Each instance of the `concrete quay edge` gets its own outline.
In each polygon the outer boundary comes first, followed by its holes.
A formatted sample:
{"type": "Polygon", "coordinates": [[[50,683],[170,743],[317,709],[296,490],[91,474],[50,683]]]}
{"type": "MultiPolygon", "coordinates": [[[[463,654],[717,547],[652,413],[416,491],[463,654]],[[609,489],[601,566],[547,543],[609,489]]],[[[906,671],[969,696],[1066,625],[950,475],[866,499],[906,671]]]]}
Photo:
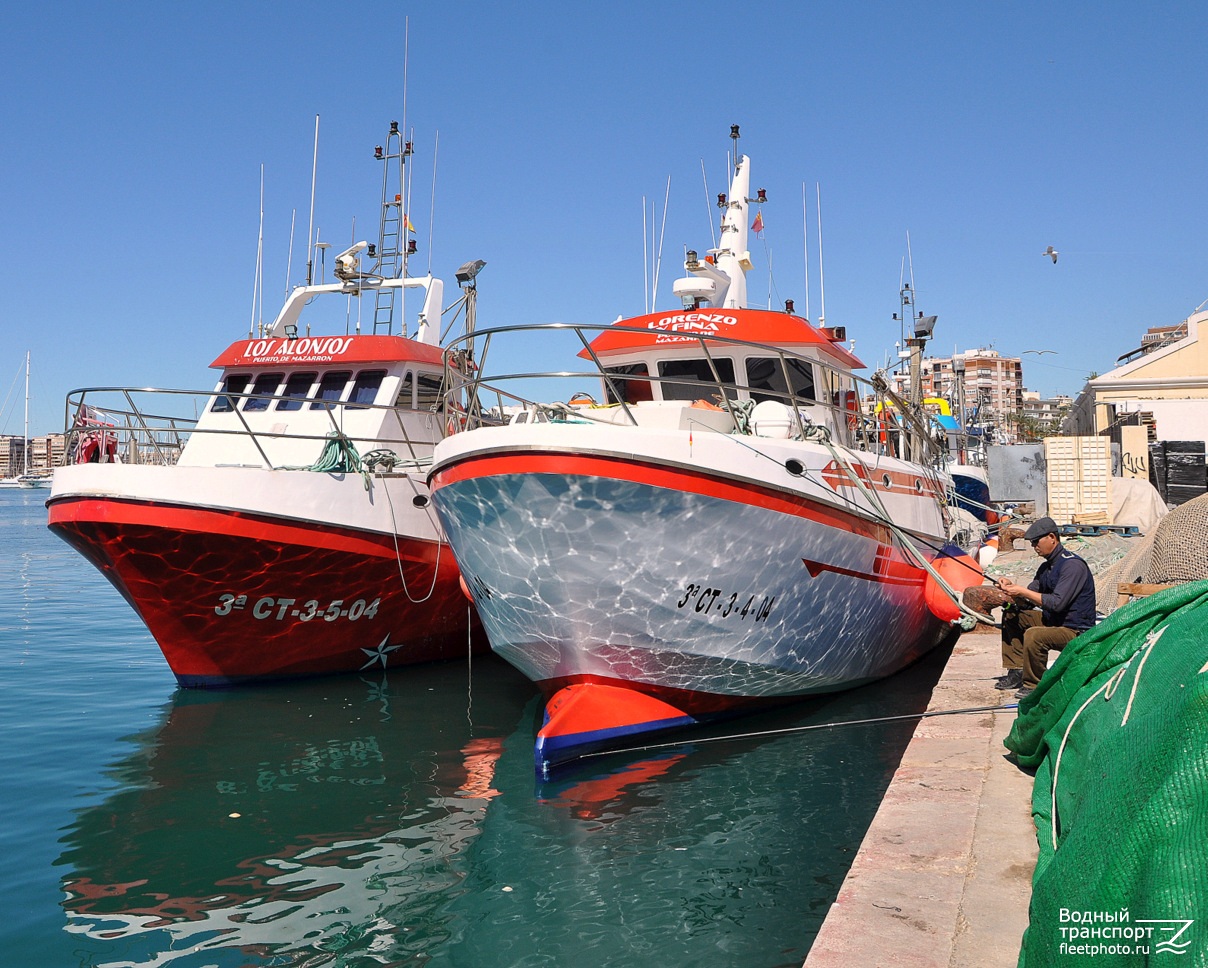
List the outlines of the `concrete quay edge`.
{"type": "MultiPolygon", "coordinates": [[[[804,963],[806,968],[1012,968],[1017,964],[1022,935],[1027,926],[1032,877],[1038,852],[1031,812],[1032,777],[1007,759],[1002,742],[1017,715],[1013,709],[921,719],[848,873],[804,963]]],[[[993,679],[1001,674],[998,630],[981,626],[958,640],[931,697],[928,712],[1015,703],[1013,694],[993,689],[993,679]]]]}

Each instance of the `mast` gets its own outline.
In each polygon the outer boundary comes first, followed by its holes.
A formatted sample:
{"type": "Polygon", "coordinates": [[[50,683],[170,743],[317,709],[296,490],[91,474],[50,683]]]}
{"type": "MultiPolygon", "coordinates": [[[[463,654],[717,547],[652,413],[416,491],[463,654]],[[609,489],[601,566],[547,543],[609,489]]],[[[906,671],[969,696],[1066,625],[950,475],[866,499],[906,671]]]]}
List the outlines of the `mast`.
{"type": "MultiPolygon", "coordinates": [[[[400,278],[406,276],[406,260],[410,247],[408,235],[410,228],[409,216],[404,212],[404,170],[413,145],[405,141],[398,122],[392,120],[384,145],[375,146],[374,157],[383,163],[382,196],[378,245],[369,255],[377,259],[376,273],[384,279],[400,278]]],[[[393,328],[395,289],[382,287],[376,291],[373,324],[373,333],[391,335],[393,328]]],[[[403,320],[401,335],[405,336],[406,324],[403,320]]]]}
{"type": "Polygon", "coordinates": [[[911,429],[926,428],[926,421],[923,415],[923,395],[921,383],[921,365],[926,344],[932,337],[937,316],[924,316],[920,310],[915,315],[916,298],[912,283],[903,281],[900,290],[900,316],[895,313],[895,319],[900,319],[908,355],[909,396],[907,402],[911,414],[918,418],[913,422],[909,416],[904,415],[903,439],[904,444],[902,457],[920,464],[925,460],[926,444],[920,433],[912,433],[911,429]]]}
{"type": "Polygon", "coordinates": [[[766,202],[766,191],[760,188],[755,198],[748,197],[750,181],[749,173],[750,159],[738,152],[739,125],[732,125],[730,135],[735,143],[735,164],[728,194],[718,193],[717,204],[722,213],[720,238],[715,248],[709,250],[709,258],[698,260],[696,251],[688,249],[684,266],[690,276],[674,281],[673,291],[681,300],[686,309],[698,308],[705,304],[721,308],[748,308],[746,274],[752,267],[748,243],[749,233],[748,218],[749,204],[766,202]]]}
{"type": "Polygon", "coordinates": [[[28,452],[29,448],[28,437],[29,386],[30,378],[30,351],[27,350],[25,382],[24,425],[22,456],[22,469],[21,474],[24,475],[28,473],[28,452]]]}

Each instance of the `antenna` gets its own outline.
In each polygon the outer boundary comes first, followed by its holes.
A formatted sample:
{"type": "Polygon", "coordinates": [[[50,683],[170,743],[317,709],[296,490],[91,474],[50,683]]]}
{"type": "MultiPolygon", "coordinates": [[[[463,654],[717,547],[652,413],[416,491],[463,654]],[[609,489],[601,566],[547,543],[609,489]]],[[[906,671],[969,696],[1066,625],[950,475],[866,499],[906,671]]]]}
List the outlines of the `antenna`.
{"type": "Polygon", "coordinates": [[[654,311],[654,305],[657,300],[658,279],[661,267],[661,258],[665,236],[665,228],[669,199],[671,177],[669,174],[665,193],[664,206],[654,271],[654,276],[649,311],[654,311]]]}
{"type": "Polygon", "coordinates": [[[249,339],[253,339],[256,334],[258,306],[262,306],[260,290],[262,283],[263,233],[264,197],[264,167],[263,162],[260,167],[260,203],[257,253],[250,322],[249,323],[249,339]]]}
{"type": "Polygon", "coordinates": [[[315,187],[316,183],[319,122],[319,115],[316,114],[315,124],[314,147],[312,166],[312,179],[310,205],[310,220],[308,228],[307,255],[307,285],[311,286],[313,279],[313,250],[312,245],[315,240],[313,233],[314,223],[315,187]]]}
{"type": "MultiPolygon", "coordinates": [[[[345,335],[349,335],[349,328],[351,324],[351,310],[352,300],[354,293],[358,296],[358,305],[360,293],[359,284],[357,282],[357,288],[347,288],[346,306],[345,335]]],[[[356,240],[356,218],[354,214],[351,220],[350,242],[355,246],[356,240]]],[[[354,256],[353,268],[355,273],[356,260],[354,256]]],[[[337,267],[339,264],[340,260],[337,256],[337,267]]],[[[359,333],[359,323],[358,325],[358,335],[359,333]]]]}
{"type": "Polygon", "coordinates": [[[294,243],[296,222],[296,207],[292,210],[291,221],[291,227],[287,259],[287,268],[284,291],[286,297],[288,297],[290,288],[290,277],[292,273],[292,252],[294,243]]]}
{"type": "Polygon", "coordinates": [[[816,207],[816,213],[818,228],[818,247],[820,294],[820,311],[818,323],[819,327],[825,326],[825,297],[824,290],[823,257],[822,226],[820,195],[820,184],[816,183],[817,200],[816,207]]]}
{"type": "Polygon", "coordinates": [[[808,233],[807,202],[806,185],[803,181],[802,188],[803,222],[803,232],[804,252],[803,256],[805,291],[805,317],[808,322],[810,314],[809,307],[809,298],[810,288],[809,284],[808,233]]]}
{"type": "Polygon", "coordinates": [[[409,60],[409,17],[404,16],[404,46],[403,69],[402,108],[402,130],[405,132],[409,131],[407,124],[407,91],[409,60]]]}
{"type": "Polygon", "coordinates": [[[428,276],[432,274],[432,254],[434,246],[434,216],[436,189],[437,162],[439,146],[439,129],[435,133],[433,161],[432,186],[430,205],[428,253],[428,276]]]}
{"type": "Polygon", "coordinates": [[[643,257],[644,297],[644,312],[649,314],[651,300],[650,296],[651,258],[649,247],[652,240],[648,232],[646,201],[646,195],[642,195],[642,223],[643,257]]]}
{"type": "Polygon", "coordinates": [[[912,290],[916,291],[915,281],[913,273],[913,265],[909,230],[908,229],[906,234],[907,248],[907,256],[909,265],[911,286],[912,290]]]}
{"type": "MultiPolygon", "coordinates": [[[[407,96],[409,73],[409,16],[404,16],[404,27],[403,88],[402,93],[402,132],[410,134],[411,142],[414,145],[414,132],[408,127],[407,96]]],[[[409,239],[405,226],[400,219],[401,276],[406,277],[408,273],[408,257],[409,239]]],[[[407,291],[405,286],[398,290],[400,329],[400,334],[405,338],[408,332],[406,310],[407,291]]],[[[410,210],[410,197],[411,171],[402,172],[403,185],[399,186],[406,193],[405,206],[402,213],[405,218],[410,210]]],[[[402,163],[405,165],[407,150],[404,145],[404,158],[402,163]]]]}
{"type": "Polygon", "coordinates": [[[716,232],[714,227],[711,204],[703,157],[701,163],[702,179],[704,187],[706,202],[706,206],[708,215],[707,218],[711,233],[712,247],[716,250],[717,244],[716,232]]]}

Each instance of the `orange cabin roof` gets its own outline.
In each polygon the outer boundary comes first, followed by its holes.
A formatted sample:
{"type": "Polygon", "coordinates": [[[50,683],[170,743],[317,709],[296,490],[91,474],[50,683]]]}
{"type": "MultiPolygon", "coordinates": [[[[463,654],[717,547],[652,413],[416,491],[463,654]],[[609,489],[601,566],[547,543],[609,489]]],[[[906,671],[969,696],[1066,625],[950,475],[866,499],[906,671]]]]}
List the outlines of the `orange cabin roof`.
{"type": "MultiPolygon", "coordinates": [[[[802,347],[815,346],[841,366],[861,370],[865,365],[840,342],[833,341],[824,330],[814,327],[803,318],[781,312],[753,309],[702,308],[697,310],[665,311],[617,321],[614,326],[628,329],[642,329],[648,332],[604,331],[591,342],[591,348],[600,358],[647,348],[669,348],[696,343],[700,337],[714,336],[798,350],[802,347]]],[[[580,357],[589,358],[585,349],[579,353],[580,357]]]]}
{"type": "Polygon", "coordinates": [[[211,368],[248,368],[268,365],[277,367],[380,363],[410,361],[441,365],[443,358],[440,347],[397,336],[364,335],[346,336],[323,336],[298,337],[292,340],[278,337],[235,341],[211,364],[211,368]]]}

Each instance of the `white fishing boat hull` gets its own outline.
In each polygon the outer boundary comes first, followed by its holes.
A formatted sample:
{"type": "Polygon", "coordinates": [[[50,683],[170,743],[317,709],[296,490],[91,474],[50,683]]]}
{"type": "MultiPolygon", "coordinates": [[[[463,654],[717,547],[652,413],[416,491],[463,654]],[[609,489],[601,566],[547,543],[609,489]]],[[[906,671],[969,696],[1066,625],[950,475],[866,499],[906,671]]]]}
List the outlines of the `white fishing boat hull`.
{"type": "MultiPolygon", "coordinates": [[[[945,547],[940,480],[914,465],[886,457],[873,464],[808,441],[737,440],[729,435],[577,426],[485,427],[439,443],[432,472],[433,499],[493,649],[551,695],[576,684],[614,685],[665,701],[671,710],[654,728],[690,723],[756,704],[847,688],[894,673],[938,644],[952,625],[928,607],[928,571],[904,553],[889,520],[934,558],[945,547]]],[[[600,730],[572,728],[576,750],[652,728],[628,723],[600,730]]],[[[557,735],[538,743],[538,769],[558,763],[557,735]]]]}

